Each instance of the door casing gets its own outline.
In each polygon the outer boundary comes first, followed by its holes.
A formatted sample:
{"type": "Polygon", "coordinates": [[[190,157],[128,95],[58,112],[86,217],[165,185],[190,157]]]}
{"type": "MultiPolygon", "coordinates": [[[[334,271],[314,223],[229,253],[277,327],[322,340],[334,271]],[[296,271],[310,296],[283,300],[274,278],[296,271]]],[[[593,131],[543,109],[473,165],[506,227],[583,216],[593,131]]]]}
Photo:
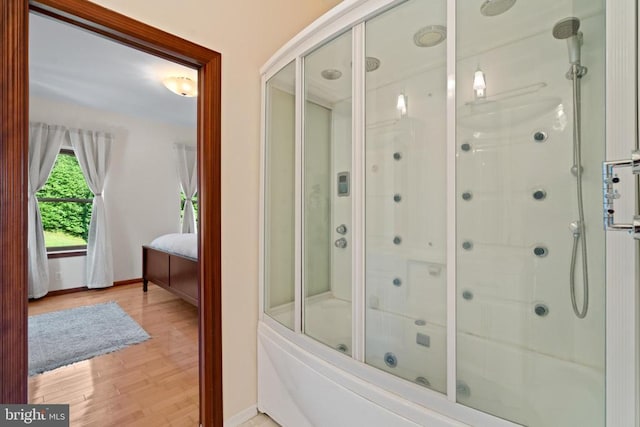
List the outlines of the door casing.
{"type": "Polygon", "coordinates": [[[221,143],[221,54],[215,52],[85,0],[2,0],[0,7],[0,279],[0,403],[28,403],[27,295],[27,194],[29,97],[28,56],[28,17],[31,10],[88,30],[133,48],[194,68],[198,70],[198,101],[197,134],[200,231],[198,236],[199,264],[199,348],[200,422],[202,426],[223,426],[222,393],[221,269],[220,147],[221,143]]]}

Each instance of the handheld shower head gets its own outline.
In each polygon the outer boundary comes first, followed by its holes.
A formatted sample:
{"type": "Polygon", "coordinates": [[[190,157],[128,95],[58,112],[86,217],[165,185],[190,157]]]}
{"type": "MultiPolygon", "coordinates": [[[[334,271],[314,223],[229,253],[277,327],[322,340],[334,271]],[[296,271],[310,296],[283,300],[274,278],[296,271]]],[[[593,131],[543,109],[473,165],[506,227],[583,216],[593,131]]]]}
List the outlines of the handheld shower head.
{"type": "Polygon", "coordinates": [[[580,64],[581,54],[581,47],[583,38],[583,34],[579,31],[580,21],[577,17],[568,17],[557,22],[554,26],[552,32],[553,36],[557,39],[566,39],[567,43],[569,58],[569,62],[572,64],[580,64]]]}
{"type": "Polygon", "coordinates": [[[575,17],[568,17],[557,22],[554,26],[552,32],[553,36],[557,39],[566,39],[572,36],[577,36],[580,25],[580,20],[575,17]]]}

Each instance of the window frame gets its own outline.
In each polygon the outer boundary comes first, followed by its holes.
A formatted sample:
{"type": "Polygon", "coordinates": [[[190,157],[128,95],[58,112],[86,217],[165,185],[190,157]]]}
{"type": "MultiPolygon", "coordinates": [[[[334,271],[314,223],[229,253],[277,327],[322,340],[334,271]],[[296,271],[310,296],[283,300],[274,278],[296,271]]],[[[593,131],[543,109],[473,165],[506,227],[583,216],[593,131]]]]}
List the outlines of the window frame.
{"type": "MultiPolygon", "coordinates": [[[[47,257],[49,259],[79,256],[85,256],[87,252],[87,244],[83,245],[77,245],[46,247],[47,257]]],[[[93,203],[93,198],[89,199],[75,198],[49,198],[51,197],[42,198],[36,197],[40,209],[40,202],[73,203],[93,203]]],[[[62,147],[56,157],[60,155],[69,155],[77,158],[75,151],[74,149],[62,147]]]]}

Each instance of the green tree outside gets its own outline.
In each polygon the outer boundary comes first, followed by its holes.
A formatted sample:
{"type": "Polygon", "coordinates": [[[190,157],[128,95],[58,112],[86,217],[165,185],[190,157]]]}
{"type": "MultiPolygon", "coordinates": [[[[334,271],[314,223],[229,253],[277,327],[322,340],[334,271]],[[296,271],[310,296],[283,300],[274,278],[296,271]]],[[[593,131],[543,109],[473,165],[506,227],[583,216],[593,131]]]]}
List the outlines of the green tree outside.
{"type": "Polygon", "coordinates": [[[42,218],[43,228],[50,235],[57,235],[64,234],[82,239],[86,242],[88,235],[89,226],[91,215],[93,194],[87,185],[76,157],[72,154],[60,153],[46,184],[37,194],[42,218]],[[69,199],[69,198],[86,200],[90,203],[80,202],[58,201],[45,201],[41,199],[69,199]]]}
{"type": "MultiPolygon", "coordinates": [[[[182,190],[180,193],[180,218],[182,219],[184,216],[184,211],[186,202],[186,198],[185,194],[182,190]]],[[[194,211],[196,223],[197,223],[198,219],[198,200],[197,191],[196,193],[192,199],[192,202],[194,207],[194,211]]]]}

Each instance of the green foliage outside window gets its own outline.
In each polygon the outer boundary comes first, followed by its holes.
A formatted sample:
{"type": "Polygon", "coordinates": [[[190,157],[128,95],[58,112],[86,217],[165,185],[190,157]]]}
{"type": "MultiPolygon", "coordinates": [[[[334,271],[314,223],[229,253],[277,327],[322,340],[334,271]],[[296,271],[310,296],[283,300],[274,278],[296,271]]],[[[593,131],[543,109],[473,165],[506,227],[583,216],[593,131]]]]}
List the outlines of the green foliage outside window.
{"type": "MultiPolygon", "coordinates": [[[[184,210],[186,201],[186,197],[184,192],[180,191],[180,218],[182,219],[184,216],[184,210]]],[[[198,221],[198,203],[197,192],[192,199],[192,201],[194,208],[195,220],[197,224],[198,221]]]]}
{"type": "Polygon", "coordinates": [[[92,207],[93,194],[87,185],[76,157],[72,152],[61,152],[58,156],[56,162],[45,186],[37,194],[48,248],[54,246],[70,246],[80,238],[85,242],[87,240],[92,207]],[[68,236],[68,245],[63,244],[64,238],[53,239],[53,236],[68,236]]]}

